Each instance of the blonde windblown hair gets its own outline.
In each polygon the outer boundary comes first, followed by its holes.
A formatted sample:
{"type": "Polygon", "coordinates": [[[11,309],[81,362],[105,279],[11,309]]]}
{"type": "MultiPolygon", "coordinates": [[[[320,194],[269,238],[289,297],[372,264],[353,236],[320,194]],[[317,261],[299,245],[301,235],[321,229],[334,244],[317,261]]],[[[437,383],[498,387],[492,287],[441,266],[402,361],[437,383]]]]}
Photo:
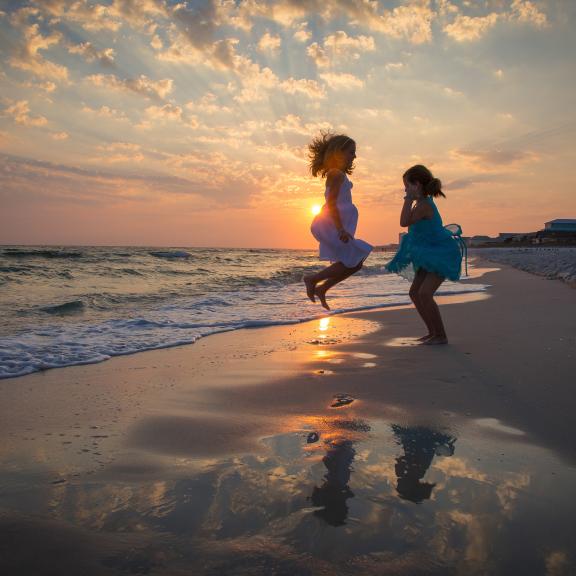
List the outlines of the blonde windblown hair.
{"type": "Polygon", "coordinates": [[[355,143],[353,139],[343,134],[335,134],[328,132],[321,132],[319,136],[315,137],[308,146],[309,167],[311,174],[315,177],[319,175],[323,177],[332,169],[336,168],[344,171],[348,174],[352,173],[354,166],[343,168],[342,164],[342,153],[355,143]]]}

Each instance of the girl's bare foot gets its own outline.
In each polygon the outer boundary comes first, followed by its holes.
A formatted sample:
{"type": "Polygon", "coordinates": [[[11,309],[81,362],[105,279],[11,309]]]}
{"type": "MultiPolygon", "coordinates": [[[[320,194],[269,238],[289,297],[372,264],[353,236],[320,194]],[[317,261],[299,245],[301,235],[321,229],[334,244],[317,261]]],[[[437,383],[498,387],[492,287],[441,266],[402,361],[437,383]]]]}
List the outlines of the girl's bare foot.
{"type": "Polygon", "coordinates": [[[313,275],[305,275],[303,278],[306,288],[306,292],[309,299],[313,302],[315,302],[315,294],[314,294],[316,283],[313,279],[313,275]]]}
{"type": "Polygon", "coordinates": [[[418,338],[416,340],[420,342],[423,342],[433,337],[433,335],[429,333],[429,334],[426,335],[418,338]]]}
{"type": "Polygon", "coordinates": [[[327,310],[330,310],[330,308],[326,301],[326,289],[321,286],[314,289],[314,294],[318,297],[320,301],[322,306],[327,310]]]}
{"type": "Polygon", "coordinates": [[[427,340],[422,342],[423,345],[443,345],[448,344],[448,341],[446,336],[433,336],[427,340]]]}

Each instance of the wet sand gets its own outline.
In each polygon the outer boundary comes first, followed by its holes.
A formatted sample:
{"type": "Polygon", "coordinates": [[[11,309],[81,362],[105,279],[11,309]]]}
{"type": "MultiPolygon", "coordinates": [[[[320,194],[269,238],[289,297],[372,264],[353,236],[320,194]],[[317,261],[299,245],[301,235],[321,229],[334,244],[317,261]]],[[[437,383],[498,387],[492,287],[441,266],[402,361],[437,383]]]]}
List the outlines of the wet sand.
{"type": "Polygon", "coordinates": [[[575,291],[568,286],[510,268],[485,273],[481,281],[491,285],[485,297],[443,298],[442,311],[451,341],[448,346],[415,346],[414,338],[424,333],[414,309],[404,308],[349,314],[298,325],[255,329],[217,335],[187,346],[116,358],[101,364],[54,370],[0,382],[1,475],[0,530],[10,536],[0,546],[0,570],[12,574],[185,574],[323,574],[382,573],[383,567],[396,574],[504,574],[513,565],[524,574],[570,574],[575,568],[576,539],[569,526],[576,510],[576,435],[573,428],[576,400],[572,385],[576,353],[575,291]]]}

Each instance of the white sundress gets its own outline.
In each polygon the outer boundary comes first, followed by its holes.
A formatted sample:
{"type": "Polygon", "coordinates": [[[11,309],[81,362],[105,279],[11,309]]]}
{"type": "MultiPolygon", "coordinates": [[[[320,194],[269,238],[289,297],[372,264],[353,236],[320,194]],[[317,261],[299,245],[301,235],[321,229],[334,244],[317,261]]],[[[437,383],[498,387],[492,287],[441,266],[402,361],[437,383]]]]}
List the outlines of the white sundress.
{"type": "MultiPolygon", "coordinates": [[[[350,239],[347,243],[341,241],[337,230],[326,203],[325,203],[321,211],[314,219],[311,225],[311,232],[319,243],[319,259],[334,262],[340,262],[349,268],[355,267],[369,255],[373,247],[365,241],[355,238],[350,239]]],[[[339,192],[336,205],[338,209],[343,228],[351,235],[355,235],[358,219],[358,210],[352,202],[351,190],[353,185],[345,174],[339,192]]],[[[328,197],[328,187],[326,187],[325,197],[326,201],[328,197]]]]}

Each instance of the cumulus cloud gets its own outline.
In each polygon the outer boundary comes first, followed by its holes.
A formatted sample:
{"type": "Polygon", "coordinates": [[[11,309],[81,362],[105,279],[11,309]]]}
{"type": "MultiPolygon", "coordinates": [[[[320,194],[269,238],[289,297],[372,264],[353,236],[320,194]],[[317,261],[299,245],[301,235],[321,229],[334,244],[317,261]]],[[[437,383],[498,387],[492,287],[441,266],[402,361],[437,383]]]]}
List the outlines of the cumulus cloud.
{"type": "MultiPolygon", "coordinates": [[[[183,111],[180,106],[168,103],[160,106],[155,105],[146,108],[144,114],[144,119],[136,126],[139,128],[148,129],[152,128],[154,124],[175,121],[188,121],[183,116],[183,111]]],[[[198,123],[197,118],[193,116],[192,121],[193,127],[197,127],[198,123]]]]}
{"type": "Polygon", "coordinates": [[[213,115],[219,113],[228,113],[232,111],[228,106],[219,105],[215,94],[208,92],[197,101],[191,101],[186,104],[187,110],[208,115],[213,115]]]}
{"type": "Polygon", "coordinates": [[[85,105],[82,109],[83,112],[95,115],[102,118],[107,118],[117,120],[127,120],[127,116],[121,111],[111,108],[108,106],[104,105],[97,108],[92,108],[85,105]]]}
{"type": "Polygon", "coordinates": [[[96,161],[106,163],[123,163],[140,162],[144,160],[144,156],[140,144],[125,142],[115,142],[109,144],[97,146],[96,150],[100,153],[95,159],[96,161]]]}
{"type": "Polygon", "coordinates": [[[47,60],[38,52],[47,50],[52,46],[57,44],[62,40],[62,35],[58,32],[53,32],[45,36],[40,33],[39,26],[36,22],[35,24],[27,25],[22,27],[22,38],[15,48],[8,62],[12,67],[29,72],[38,77],[59,81],[66,81],[68,77],[68,71],[66,67],[47,60]]]}
{"type": "Polygon", "coordinates": [[[307,42],[312,36],[312,34],[309,30],[306,23],[300,23],[297,28],[293,35],[294,40],[303,43],[307,42]]]}
{"type": "Polygon", "coordinates": [[[336,64],[341,60],[359,59],[361,52],[369,52],[375,50],[375,43],[373,37],[361,35],[356,37],[350,36],[343,31],[338,31],[333,34],[329,35],[324,39],[322,44],[314,43],[307,47],[307,53],[315,62],[318,67],[325,67],[336,64]]]}
{"type": "Polygon", "coordinates": [[[113,48],[108,48],[101,50],[96,49],[89,41],[75,45],[69,45],[67,50],[71,53],[81,55],[87,62],[91,63],[97,61],[102,65],[108,67],[114,65],[114,57],[115,53],[113,48]]]}
{"type": "Polygon", "coordinates": [[[377,13],[375,3],[370,2],[356,2],[352,4],[356,9],[358,20],[373,30],[397,39],[405,39],[414,44],[429,43],[432,39],[432,30],[431,26],[435,15],[428,2],[416,3],[399,6],[391,10],[377,13]]]}
{"type": "Polygon", "coordinates": [[[530,24],[540,28],[545,27],[548,23],[546,14],[540,11],[534,2],[526,0],[512,0],[510,18],[517,21],[517,22],[530,24]]]}
{"type": "Polygon", "coordinates": [[[114,15],[110,6],[99,3],[90,3],[86,0],[33,0],[34,4],[38,9],[47,14],[56,18],[75,23],[84,29],[91,32],[97,32],[105,30],[112,31],[117,31],[122,26],[122,22],[114,15]]]}
{"type": "Polygon", "coordinates": [[[45,126],[49,122],[44,116],[31,116],[29,105],[27,100],[20,100],[22,101],[17,101],[5,108],[2,112],[2,116],[9,117],[17,124],[29,127],[34,127],[45,126]]]}
{"type": "Polygon", "coordinates": [[[319,75],[329,87],[336,90],[343,89],[351,89],[362,88],[364,85],[364,81],[354,75],[346,73],[323,73],[319,75]]]}
{"type": "Polygon", "coordinates": [[[273,54],[277,53],[280,48],[281,44],[281,40],[280,36],[276,36],[272,35],[267,31],[260,39],[258,43],[258,48],[260,52],[273,54]]]}
{"type": "Polygon", "coordinates": [[[121,79],[114,75],[95,74],[87,77],[87,80],[97,87],[107,88],[135,93],[153,100],[163,100],[173,90],[173,79],[164,79],[155,81],[142,74],[136,78],[131,78],[121,79]]]}
{"type": "Polygon", "coordinates": [[[165,120],[181,120],[182,116],[182,108],[179,106],[171,104],[166,104],[162,106],[151,106],[145,109],[145,113],[148,118],[156,120],[158,119],[165,120]]]}
{"type": "Polygon", "coordinates": [[[471,17],[459,14],[451,24],[447,24],[444,28],[444,32],[450,37],[459,42],[473,41],[482,38],[497,22],[500,16],[494,12],[486,16],[478,17],[471,17]]]}
{"type": "Polygon", "coordinates": [[[546,14],[539,10],[535,3],[528,0],[512,0],[508,10],[493,12],[480,16],[471,16],[460,13],[459,8],[447,2],[443,6],[449,5],[451,10],[443,10],[442,13],[456,14],[454,20],[444,26],[443,30],[450,37],[458,42],[476,41],[483,37],[499,22],[504,22],[528,24],[538,28],[546,27],[548,23],[546,14]]]}

